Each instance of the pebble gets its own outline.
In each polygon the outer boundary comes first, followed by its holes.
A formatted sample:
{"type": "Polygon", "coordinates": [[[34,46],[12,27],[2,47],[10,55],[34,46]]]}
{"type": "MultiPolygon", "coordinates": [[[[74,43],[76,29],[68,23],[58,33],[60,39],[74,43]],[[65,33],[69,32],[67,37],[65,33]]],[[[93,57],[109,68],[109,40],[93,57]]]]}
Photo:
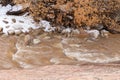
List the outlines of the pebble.
{"type": "Polygon", "coordinates": [[[35,44],[35,45],[40,43],[41,41],[38,39],[33,39],[33,44],[35,44]]]}
{"type": "Polygon", "coordinates": [[[20,30],[15,30],[15,34],[18,35],[22,33],[22,31],[20,30]]]}
{"type": "Polygon", "coordinates": [[[24,41],[25,45],[29,45],[32,39],[33,38],[29,35],[26,35],[24,39],[24,41]]]}
{"type": "Polygon", "coordinates": [[[15,33],[14,30],[10,30],[9,29],[8,34],[13,35],[15,33]]]}

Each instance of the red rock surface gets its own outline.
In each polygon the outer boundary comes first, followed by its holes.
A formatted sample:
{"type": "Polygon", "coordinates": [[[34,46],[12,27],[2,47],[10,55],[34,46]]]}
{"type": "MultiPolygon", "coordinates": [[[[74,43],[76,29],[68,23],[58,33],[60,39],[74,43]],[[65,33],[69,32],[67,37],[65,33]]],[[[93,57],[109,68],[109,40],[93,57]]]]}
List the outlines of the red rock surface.
{"type": "MultiPolygon", "coordinates": [[[[45,35],[47,34],[42,34],[42,35],[35,37],[41,41],[41,43],[36,45],[31,44],[27,46],[24,45],[24,35],[20,37],[12,36],[4,36],[4,35],[0,37],[0,80],[120,80],[120,60],[119,56],[120,50],[119,52],[120,44],[120,37],[119,35],[113,36],[109,36],[111,37],[107,39],[105,38],[101,38],[100,40],[93,42],[83,42],[84,39],[79,38],[75,38],[71,39],[72,38],[64,39],[63,43],[65,44],[60,43],[61,41],[61,36],[57,36],[57,38],[52,38],[48,36],[45,35]],[[100,50],[98,51],[103,53],[96,53],[97,56],[92,55],[94,56],[93,57],[92,61],[94,62],[96,58],[101,58],[102,61],[106,55],[110,60],[112,60],[112,62],[96,63],[91,63],[91,64],[84,61],[82,62],[75,59],[69,58],[64,54],[63,53],[62,49],[66,49],[64,48],[68,48],[71,50],[76,51],[82,48],[82,50],[84,48],[90,50],[100,50]],[[13,59],[13,55],[17,53],[16,52],[19,52],[18,56],[20,56],[15,59],[17,60],[16,63],[13,59]],[[19,62],[27,63],[24,65],[23,63],[23,68],[19,62]],[[104,57],[98,56],[105,52],[105,55],[101,55],[104,57]],[[112,59],[116,56],[117,58],[117,60],[112,59]],[[43,52],[38,54],[37,52],[39,52],[41,51],[43,52]],[[33,66],[33,67],[29,67],[29,65],[29,64],[33,66]],[[80,46],[79,47],[80,43],[83,47],[83,48],[80,46]],[[55,64],[59,64],[60,65],[55,65],[55,64]],[[26,68],[27,65],[29,68],[26,68]],[[25,51],[25,53],[21,52],[25,51]],[[60,47],[64,46],[63,47],[63,48],[60,47]],[[20,53],[20,50],[23,50],[21,51],[20,53]],[[44,48],[39,48],[42,47],[44,48]],[[52,52],[47,52],[50,51],[52,52]]],[[[88,57],[83,56],[83,58],[89,59],[88,58],[88,57]]],[[[92,54],[93,52],[89,53],[92,54]]]]}
{"type": "Polygon", "coordinates": [[[120,65],[117,65],[113,64],[115,65],[109,64],[111,65],[83,65],[79,66],[65,65],[61,65],[43,66],[35,69],[25,70],[1,70],[0,73],[0,80],[120,80],[120,65]]]}

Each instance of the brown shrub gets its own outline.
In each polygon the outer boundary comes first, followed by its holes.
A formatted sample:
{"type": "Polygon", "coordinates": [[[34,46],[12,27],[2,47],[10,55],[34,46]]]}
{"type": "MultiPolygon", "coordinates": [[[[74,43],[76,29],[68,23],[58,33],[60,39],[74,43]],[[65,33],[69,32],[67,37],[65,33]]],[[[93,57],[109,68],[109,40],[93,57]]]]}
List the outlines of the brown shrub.
{"type": "Polygon", "coordinates": [[[108,27],[113,26],[115,27],[119,25],[118,23],[120,22],[120,1],[118,0],[13,0],[16,1],[18,3],[24,2],[25,3],[31,3],[30,8],[31,15],[34,17],[35,21],[38,21],[42,19],[50,21],[52,25],[56,26],[57,25],[61,25],[67,27],[80,27],[84,25],[89,26],[95,26],[96,24],[103,23],[107,25],[108,27]]]}
{"type": "Polygon", "coordinates": [[[112,26],[114,25],[115,27],[116,23],[114,19],[116,14],[114,12],[118,10],[120,8],[119,4],[117,0],[74,0],[76,8],[74,11],[74,20],[76,21],[74,21],[78,26],[82,26],[80,25],[84,24],[88,26],[93,26],[97,24],[105,22],[103,23],[109,26],[112,25],[112,26]]]}

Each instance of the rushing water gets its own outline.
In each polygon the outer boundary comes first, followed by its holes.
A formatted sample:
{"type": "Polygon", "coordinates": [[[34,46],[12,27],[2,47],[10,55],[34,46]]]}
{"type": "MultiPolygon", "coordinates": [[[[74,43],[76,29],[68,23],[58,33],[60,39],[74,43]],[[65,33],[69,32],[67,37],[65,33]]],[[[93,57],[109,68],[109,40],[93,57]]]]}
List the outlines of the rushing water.
{"type": "Polygon", "coordinates": [[[26,44],[25,37],[26,37],[25,35],[17,36],[1,36],[0,39],[0,69],[4,69],[19,68],[32,68],[44,65],[61,64],[78,65],[84,63],[108,63],[115,62],[119,63],[120,59],[120,36],[118,35],[112,35],[108,38],[101,38],[95,41],[86,41],[86,39],[79,36],[78,37],[66,38],[59,35],[50,36],[45,33],[38,36],[34,36],[30,35],[30,40],[29,44],[26,44]],[[39,40],[39,42],[38,44],[34,44],[33,41],[35,39],[39,40]]]}

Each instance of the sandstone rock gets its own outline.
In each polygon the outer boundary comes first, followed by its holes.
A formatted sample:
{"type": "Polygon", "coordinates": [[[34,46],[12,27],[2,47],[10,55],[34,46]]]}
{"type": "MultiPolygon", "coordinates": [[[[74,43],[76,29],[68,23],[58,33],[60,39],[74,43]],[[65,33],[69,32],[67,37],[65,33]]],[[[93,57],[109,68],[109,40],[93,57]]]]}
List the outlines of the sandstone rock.
{"type": "Polygon", "coordinates": [[[117,67],[109,66],[105,65],[101,66],[90,65],[82,66],[66,65],[49,65],[47,66],[43,66],[35,69],[25,70],[1,70],[0,73],[0,80],[120,80],[120,70],[119,66],[117,67]]]}

